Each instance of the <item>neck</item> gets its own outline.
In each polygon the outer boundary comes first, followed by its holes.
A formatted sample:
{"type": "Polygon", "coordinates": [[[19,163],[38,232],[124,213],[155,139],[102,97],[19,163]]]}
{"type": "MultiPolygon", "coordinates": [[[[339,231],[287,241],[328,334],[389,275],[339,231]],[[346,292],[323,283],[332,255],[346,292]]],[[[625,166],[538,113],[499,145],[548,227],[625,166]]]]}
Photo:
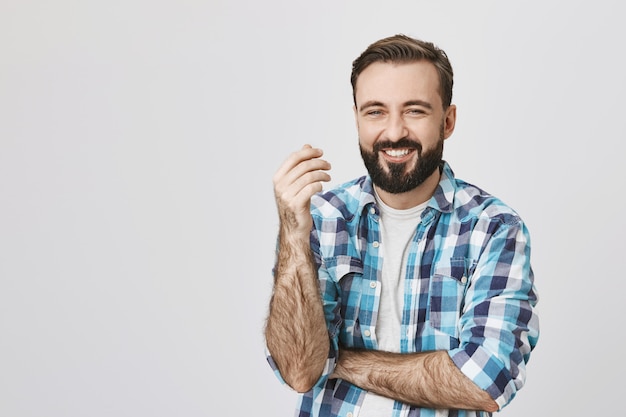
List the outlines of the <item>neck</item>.
{"type": "Polygon", "coordinates": [[[375,185],[374,186],[378,195],[386,205],[393,208],[402,210],[411,208],[423,203],[431,198],[438,186],[441,174],[439,169],[435,169],[435,171],[421,184],[417,187],[407,192],[395,194],[387,192],[375,185]]]}

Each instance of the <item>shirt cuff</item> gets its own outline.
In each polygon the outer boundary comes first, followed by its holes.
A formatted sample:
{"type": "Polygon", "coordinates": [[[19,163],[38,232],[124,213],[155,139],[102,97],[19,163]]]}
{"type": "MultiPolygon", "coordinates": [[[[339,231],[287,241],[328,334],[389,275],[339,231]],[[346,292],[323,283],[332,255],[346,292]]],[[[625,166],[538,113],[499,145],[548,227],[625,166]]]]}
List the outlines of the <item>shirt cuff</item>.
{"type": "Polygon", "coordinates": [[[448,352],[452,360],[462,373],[475,383],[478,387],[487,392],[491,396],[501,409],[511,401],[516,394],[520,387],[516,386],[516,382],[512,377],[510,372],[499,359],[480,345],[473,344],[469,344],[461,348],[452,349],[448,352]]]}

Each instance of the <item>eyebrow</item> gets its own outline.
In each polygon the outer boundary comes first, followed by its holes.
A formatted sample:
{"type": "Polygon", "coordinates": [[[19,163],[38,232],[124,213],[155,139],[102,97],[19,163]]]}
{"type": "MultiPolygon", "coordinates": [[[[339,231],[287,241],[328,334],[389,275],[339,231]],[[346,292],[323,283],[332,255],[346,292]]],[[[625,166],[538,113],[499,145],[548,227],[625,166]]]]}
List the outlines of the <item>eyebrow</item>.
{"type": "Polygon", "coordinates": [[[365,102],[359,109],[359,111],[361,111],[370,107],[385,107],[385,106],[382,102],[373,100],[372,100],[365,102]]]}
{"type": "MultiPolygon", "coordinates": [[[[428,109],[432,109],[434,107],[430,103],[422,100],[410,100],[404,103],[403,102],[403,107],[412,106],[420,106],[424,107],[428,109]]],[[[372,107],[387,107],[384,103],[375,100],[371,100],[366,102],[360,107],[359,111],[372,107]]]]}
{"type": "Polygon", "coordinates": [[[430,109],[434,108],[433,107],[430,103],[422,100],[410,100],[412,101],[405,102],[404,104],[405,108],[407,106],[411,106],[415,105],[424,107],[430,109]]]}

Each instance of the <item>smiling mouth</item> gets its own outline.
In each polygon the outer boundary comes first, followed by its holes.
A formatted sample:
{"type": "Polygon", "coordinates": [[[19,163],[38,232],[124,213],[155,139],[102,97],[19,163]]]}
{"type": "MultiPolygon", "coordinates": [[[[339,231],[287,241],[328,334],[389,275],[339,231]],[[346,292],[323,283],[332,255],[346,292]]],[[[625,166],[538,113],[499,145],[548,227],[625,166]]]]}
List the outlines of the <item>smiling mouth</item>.
{"type": "Polygon", "coordinates": [[[387,160],[397,163],[407,161],[415,151],[415,149],[409,148],[401,148],[399,149],[384,149],[381,151],[387,160]]]}
{"type": "Polygon", "coordinates": [[[410,151],[407,149],[390,149],[388,150],[384,150],[384,152],[388,155],[392,157],[398,157],[396,158],[402,157],[408,155],[410,151]]]}

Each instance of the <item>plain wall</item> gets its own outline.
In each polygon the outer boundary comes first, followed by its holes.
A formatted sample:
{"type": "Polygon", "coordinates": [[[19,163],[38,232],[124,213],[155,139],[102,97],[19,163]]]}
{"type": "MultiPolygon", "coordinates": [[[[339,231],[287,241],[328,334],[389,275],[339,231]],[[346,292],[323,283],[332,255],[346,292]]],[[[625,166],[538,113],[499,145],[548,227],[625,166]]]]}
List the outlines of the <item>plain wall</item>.
{"type": "Polygon", "coordinates": [[[458,107],[458,124],[443,153],[458,176],[487,190],[513,206],[527,222],[531,232],[542,334],[528,366],[528,383],[501,415],[509,417],[615,415],[621,384],[624,336],[620,306],[625,287],[620,258],[624,248],[623,179],[624,62],[622,56],[626,32],[618,1],[344,1],[149,1],[145,0],[75,1],[0,0],[0,416],[22,417],[177,416],[292,416],[296,397],[273,376],[264,356],[262,331],[272,284],[271,270],[277,221],[270,177],[289,153],[307,143],[322,147],[333,166],[333,184],[365,173],[358,151],[349,78],[352,61],[370,42],[399,32],[432,41],[447,51],[456,73],[454,100],[458,107]]]}

